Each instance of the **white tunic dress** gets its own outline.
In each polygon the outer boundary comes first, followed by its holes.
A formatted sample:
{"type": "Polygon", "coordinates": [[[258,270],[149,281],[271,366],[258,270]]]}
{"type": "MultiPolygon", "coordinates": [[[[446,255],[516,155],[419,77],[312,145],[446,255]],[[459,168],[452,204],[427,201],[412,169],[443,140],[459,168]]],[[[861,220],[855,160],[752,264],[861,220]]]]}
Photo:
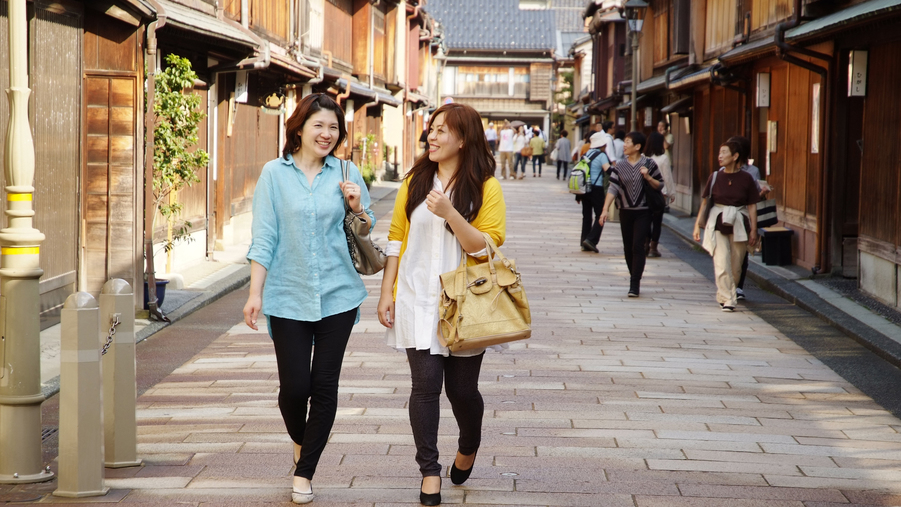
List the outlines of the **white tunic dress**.
{"type": "MultiPolygon", "coordinates": [[[[424,202],[415,208],[411,215],[407,247],[398,267],[394,322],[392,327],[386,331],[387,345],[399,349],[430,350],[430,354],[446,356],[451,355],[449,350],[440,343],[438,334],[439,306],[441,290],[440,275],[458,268],[463,248],[454,235],[445,228],[445,220],[433,214],[424,202]]],[[[402,241],[388,241],[387,256],[399,256],[402,241]]],[[[481,354],[485,348],[453,352],[456,357],[467,357],[481,354]]],[[[443,191],[443,186],[436,175],[432,189],[443,191]]],[[[484,250],[472,255],[476,257],[485,256],[484,250]]]]}

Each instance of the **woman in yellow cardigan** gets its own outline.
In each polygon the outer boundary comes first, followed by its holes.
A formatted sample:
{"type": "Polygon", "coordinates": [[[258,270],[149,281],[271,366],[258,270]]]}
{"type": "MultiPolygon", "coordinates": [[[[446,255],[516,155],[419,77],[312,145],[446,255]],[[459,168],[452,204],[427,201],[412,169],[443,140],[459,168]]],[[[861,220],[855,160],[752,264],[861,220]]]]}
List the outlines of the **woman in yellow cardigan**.
{"type": "Polygon", "coordinates": [[[441,274],[457,267],[463,250],[468,253],[470,263],[485,262],[485,242],[481,233],[488,233],[499,247],[505,240],[505,205],[499,182],[493,175],[497,166],[485,138],[479,114],[469,106],[452,103],[437,109],[428,126],[429,153],[417,160],[398,192],[388,239],[388,259],[384,273],[378,310],[379,321],[387,328],[388,345],[406,351],[411,371],[412,387],[409,405],[410,420],[416,448],[416,459],[423,477],[419,499],[423,505],[440,505],[441,469],[437,444],[442,380],[459,428],[458,450],[449,474],[453,483],[462,484],[470,475],[480,443],[484,404],[478,389],[478,380],[484,349],[450,352],[438,340],[438,306],[441,274]]]}

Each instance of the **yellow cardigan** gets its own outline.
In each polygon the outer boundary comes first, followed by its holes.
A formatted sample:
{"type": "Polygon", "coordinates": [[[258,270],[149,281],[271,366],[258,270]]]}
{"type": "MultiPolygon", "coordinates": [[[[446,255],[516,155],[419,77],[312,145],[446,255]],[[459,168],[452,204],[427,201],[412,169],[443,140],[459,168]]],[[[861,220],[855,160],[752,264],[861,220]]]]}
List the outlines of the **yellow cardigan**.
{"type": "MultiPolygon", "coordinates": [[[[488,234],[494,241],[497,246],[502,246],[505,240],[506,208],[500,183],[496,178],[490,177],[483,185],[483,202],[478,215],[470,224],[480,231],[488,234]]],[[[410,225],[406,215],[406,206],[408,195],[409,178],[405,178],[397,194],[388,237],[388,241],[402,241],[398,262],[398,267],[407,247],[410,225]]],[[[468,257],[468,265],[474,265],[488,260],[486,259],[481,261],[472,257],[468,257]]],[[[394,295],[396,298],[397,282],[395,279],[394,288],[394,295]]]]}

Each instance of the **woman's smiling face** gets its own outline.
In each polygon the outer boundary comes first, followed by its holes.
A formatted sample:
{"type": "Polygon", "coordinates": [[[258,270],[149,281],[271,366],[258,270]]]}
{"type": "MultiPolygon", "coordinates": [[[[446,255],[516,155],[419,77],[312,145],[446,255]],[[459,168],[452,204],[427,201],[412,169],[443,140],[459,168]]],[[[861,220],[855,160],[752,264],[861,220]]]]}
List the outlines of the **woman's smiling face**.
{"type": "Polygon", "coordinates": [[[462,141],[445,125],[445,114],[442,112],[433,119],[428,137],[429,147],[429,157],[432,162],[440,163],[457,157],[462,146],[462,141]]]}
{"type": "Polygon", "coordinates": [[[301,138],[301,146],[313,150],[316,156],[321,158],[327,156],[335,148],[339,135],[339,127],[337,115],[334,111],[325,109],[316,112],[310,115],[299,134],[301,138]]]}

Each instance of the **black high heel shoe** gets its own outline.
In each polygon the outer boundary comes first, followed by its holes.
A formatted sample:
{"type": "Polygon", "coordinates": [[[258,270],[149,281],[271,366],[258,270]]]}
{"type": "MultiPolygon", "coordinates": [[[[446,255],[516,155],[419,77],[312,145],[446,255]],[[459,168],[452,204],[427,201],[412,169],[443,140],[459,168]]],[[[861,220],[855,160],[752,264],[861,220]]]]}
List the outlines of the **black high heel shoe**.
{"type": "Polygon", "coordinates": [[[474,467],[475,456],[474,454],[473,460],[473,464],[469,469],[465,470],[461,470],[456,467],[455,460],[450,470],[449,475],[453,484],[460,485],[464,483],[469,477],[474,467]]]}
{"type": "MultiPolygon", "coordinates": [[[[441,496],[440,489],[438,493],[424,493],[422,490],[422,485],[424,482],[424,478],[421,484],[420,495],[420,503],[425,506],[436,506],[441,504],[441,496]]],[[[439,484],[440,482],[440,476],[439,478],[439,484]]]]}

